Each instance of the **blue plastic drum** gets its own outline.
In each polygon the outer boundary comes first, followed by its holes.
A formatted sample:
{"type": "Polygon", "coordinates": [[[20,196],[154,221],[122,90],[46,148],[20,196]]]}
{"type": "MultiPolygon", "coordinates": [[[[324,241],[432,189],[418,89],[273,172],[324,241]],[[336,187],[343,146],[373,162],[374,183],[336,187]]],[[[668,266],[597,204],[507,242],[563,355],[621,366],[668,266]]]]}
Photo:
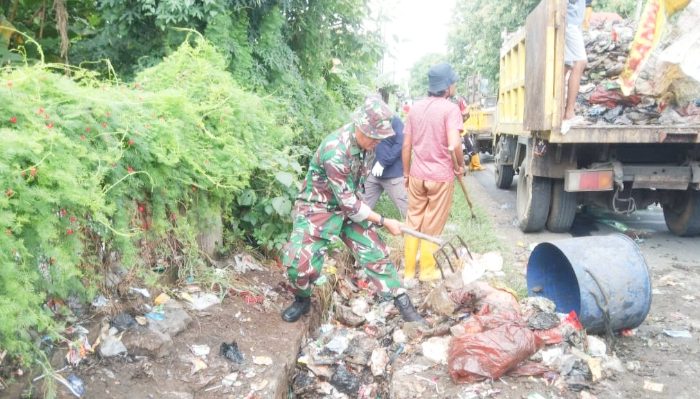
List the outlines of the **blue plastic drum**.
{"type": "Polygon", "coordinates": [[[592,333],[601,333],[606,331],[606,318],[612,331],[638,327],[645,319],[650,309],[652,296],[651,281],[647,265],[636,243],[627,236],[620,234],[597,236],[574,238],[542,243],[536,246],[529,257],[527,268],[528,296],[542,296],[554,301],[557,312],[566,313],[575,311],[586,330],[592,333]]]}

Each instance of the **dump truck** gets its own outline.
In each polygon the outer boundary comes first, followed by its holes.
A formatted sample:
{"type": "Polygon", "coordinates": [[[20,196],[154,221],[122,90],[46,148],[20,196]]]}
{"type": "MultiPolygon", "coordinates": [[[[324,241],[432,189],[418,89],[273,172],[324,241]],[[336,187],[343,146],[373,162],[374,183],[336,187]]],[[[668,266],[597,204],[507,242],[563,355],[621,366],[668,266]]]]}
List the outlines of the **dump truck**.
{"type": "Polygon", "coordinates": [[[487,153],[493,153],[493,131],[495,124],[497,97],[491,92],[489,80],[478,75],[473,75],[465,78],[465,92],[464,97],[468,105],[469,117],[465,122],[464,126],[466,133],[471,135],[477,144],[477,148],[482,152],[487,153]]]}
{"type": "Polygon", "coordinates": [[[501,48],[498,108],[494,135],[495,182],[498,188],[509,188],[517,174],[517,218],[520,229],[525,232],[534,232],[546,228],[553,232],[569,231],[580,205],[602,206],[619,213],[630,213],[660,203],[668,230],[678,236],[700,235],[700,125],[603,125],[573,126],[566,134],[562,133],[562,120],[565,98],[564,38],[566,23],[566,0],[543,0],[527,17],[525,25],[505,40],[501,48]]]}

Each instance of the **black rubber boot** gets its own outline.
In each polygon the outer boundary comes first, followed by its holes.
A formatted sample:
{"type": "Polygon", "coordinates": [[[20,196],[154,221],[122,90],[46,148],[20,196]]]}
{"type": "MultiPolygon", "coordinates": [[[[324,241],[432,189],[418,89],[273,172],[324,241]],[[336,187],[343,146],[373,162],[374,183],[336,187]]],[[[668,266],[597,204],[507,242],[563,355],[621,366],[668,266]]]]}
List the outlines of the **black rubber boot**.
{"type": "Polygon", "coordinates": [[[296,322],[301,316],[306,314],[309,312],[311,303],[311,297],[299,297],[297,296],[292,304],[282,312],[282,319],[287,322],[296,322]]]}
{"type": "Polygon", "coordinates": [[[409,322],[424,322],[424,320],[416,310],[413,305],[410,299],[406,293],[403,293],[394,298],[394,304],[399,311],[401,316],[404,321],[409,322]]]}

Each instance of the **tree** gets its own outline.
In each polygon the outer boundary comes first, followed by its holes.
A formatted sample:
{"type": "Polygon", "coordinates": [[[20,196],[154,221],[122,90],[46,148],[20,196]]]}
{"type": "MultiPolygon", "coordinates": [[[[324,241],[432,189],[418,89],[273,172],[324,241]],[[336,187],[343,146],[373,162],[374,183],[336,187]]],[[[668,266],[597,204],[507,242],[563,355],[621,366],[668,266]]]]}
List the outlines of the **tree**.
{"type": "Polygon", "coordinates": [[[428,92],[428,72],[431,66],[443,62],[447,62],[447,57],[444,55],[436,53],[430,53],[420,58],[410,69],[409,84],[410,97],[416,98],[426,96],[428,92]]]}

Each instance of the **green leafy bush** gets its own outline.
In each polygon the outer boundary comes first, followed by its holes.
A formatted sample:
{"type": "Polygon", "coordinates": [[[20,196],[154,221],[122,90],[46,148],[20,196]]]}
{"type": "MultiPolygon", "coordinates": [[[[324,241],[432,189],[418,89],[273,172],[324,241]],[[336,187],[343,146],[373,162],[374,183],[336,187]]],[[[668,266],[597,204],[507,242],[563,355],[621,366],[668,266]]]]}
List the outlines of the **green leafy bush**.
{"type": "Polygon", "coordinates": [[[93,296],[105,253],[118,253],[125,267],[153,267],[153,258],[144,255],[142,243],[176,239],[189,277],[197,271],[191,265],[202,264],[195,238],[206,226],[208,215],[223,215],[240,237],[246,237],[267,248],[279,247],[288,234],[291,205],[296,192],[296,177],[301,171],[292,145],[296,133],[277,116],[273,102],[241,89],[226,68],[227,62],[209,43],[200,38],[186,41],[180,48],[157,65],[138,74],[131,85],[100,81],[84,70],[75,70],[73,80],[43,64],[0,69],[0,190],[0,348],[27,361],[38,344],[29,331],[56,336],[61,330],[44,304],[50,298],[87,297],[93,296]]]}

